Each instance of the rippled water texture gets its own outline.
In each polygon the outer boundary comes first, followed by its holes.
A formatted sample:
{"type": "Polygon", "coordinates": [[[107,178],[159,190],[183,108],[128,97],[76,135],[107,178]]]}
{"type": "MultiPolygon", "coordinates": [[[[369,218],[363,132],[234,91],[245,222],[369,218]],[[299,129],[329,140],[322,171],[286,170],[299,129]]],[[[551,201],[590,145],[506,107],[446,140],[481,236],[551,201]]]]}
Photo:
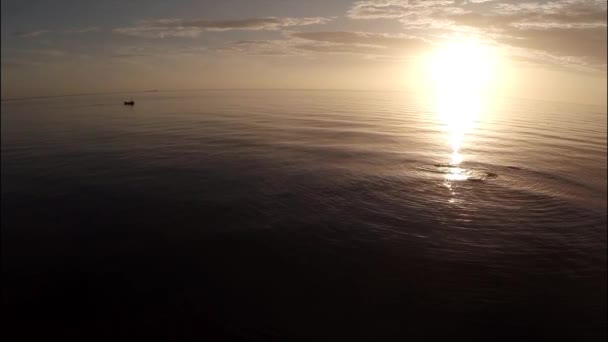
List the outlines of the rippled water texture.
{"type": "Polygon", "coordinates": [[[451,339],[523,341],[535,340],[603,341],[606,336],[606,107],[510,99],[485,107],[472,117],[466,108],[438,109],[436,101],[398,92],[286,91],[201,91],[89,96],[2,102],[2,230],[3,300],[12,326],[24,327],[21,333],[79,339],[135,338],[198,339],[211,336],[248,340],[436,340],[451,339]],[[122,106],[122,101],[133,96],[135,107],[122,106]]]}

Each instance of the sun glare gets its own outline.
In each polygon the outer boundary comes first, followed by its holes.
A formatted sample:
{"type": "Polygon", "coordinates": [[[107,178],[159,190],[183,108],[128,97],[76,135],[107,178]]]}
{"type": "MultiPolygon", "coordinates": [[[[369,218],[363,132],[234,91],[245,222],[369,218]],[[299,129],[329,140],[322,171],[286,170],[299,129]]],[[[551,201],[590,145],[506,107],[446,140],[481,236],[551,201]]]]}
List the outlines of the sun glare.
{"type": "Polygon", "coordinates": [[[461,163],[463,159],[460,153],[465,134],[471,129],[473,125],[480,117],[488,100],[498,67],[498,57],[496,52],[490,47],[475,41],[457,41],[440,45],[428,59],[428,73],[432,86],[433,102],[436,106],[436,111],[447,130],[452,151],[450,163],[455,166],[461,163]]]}
{"type": "Polygon", "coordinates": [[[442,91],[462,93],[480,93],[489,85],[495,75],[497,59],[496,52],[489,47],[473,41],[466,41],[462,42],[457,42],[447,43],[438,48],[432,55],[429,60],[429,64],[430,76],[437,90],[442,91]]]}

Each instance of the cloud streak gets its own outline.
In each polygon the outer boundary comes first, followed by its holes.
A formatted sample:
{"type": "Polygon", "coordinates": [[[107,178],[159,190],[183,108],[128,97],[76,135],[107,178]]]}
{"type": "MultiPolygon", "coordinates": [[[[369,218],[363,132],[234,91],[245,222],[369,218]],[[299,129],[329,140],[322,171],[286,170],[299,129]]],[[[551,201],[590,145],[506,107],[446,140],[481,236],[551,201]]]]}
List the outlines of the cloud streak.
{"type": "Polygon", "coordinates": [[[14,33],[14,36],[20,38],[28,38],[37,37],[43,34],[45,34],[50,32],[52,31],[46,30],[36,30],[32,31],[18,31],[14,33]]]}
{"type": "Polygon", "coordinates": [[[20,31],[14,32],[13,36],[20,38],[31,38],[40,36],[44,34],[52,33],[71,34],[79,34],[93,32],[97,32],[101,30],[99,27],[93,26],[89,26],[91,27],[75,28],[68,29],[62,30],[49,30],[45,29],[28,31],[20,31]]]}
{"type": "Polygon", "coordinates": [[[265,17],[263,18],[253,18],[238,20],[223,20],[219,21],[201,20],[166,19],[144,20],[137,22],[135,26],[115,28],[113,31],[115,33],[147,38],[188,37],[193,38],[198,36],[204,31],[229,31],[233,30],[250,31],[273,31],[286,28],[319,24],[324,24],[330,21],[332,18],[318,17],[306,17],[302,18],[282,17],[265,17]]]}
{"type": "Polygon", "coordinates": [[[429,42],[419,38],[409,36],[347,31],[314,31],[310,32],[284,32],[285,39],[267,40],[249,40],[235,41],[216,50],[222,52],[234,52],[253,55],[276,56],[308,56],[316,54],[345,54],[362,55],[370,57],[379,57],[400,56],[416,54],[428,47],[429,42]]]}
{"type": "Polygon", "coordinates": [[[76,34],[80,33],[97,32],[98,32],[102,29],[99,27],[93,26],[89,26],[91,27],[77,28],[69,29],[61,31],[64,33],[72,33],[76,34]]]}

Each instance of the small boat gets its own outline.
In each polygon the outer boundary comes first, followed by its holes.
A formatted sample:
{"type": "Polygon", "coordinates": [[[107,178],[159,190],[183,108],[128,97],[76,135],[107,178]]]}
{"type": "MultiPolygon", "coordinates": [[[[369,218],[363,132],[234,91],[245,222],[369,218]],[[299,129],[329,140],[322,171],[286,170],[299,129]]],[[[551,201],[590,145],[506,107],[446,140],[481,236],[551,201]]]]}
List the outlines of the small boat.
{"type": "Polygon", "coordinates": [[[125,100],[124,105],[128,105],[132,106],[134,105],[134,101],[132,100],[130,101],[126,101],[125,100]]]}

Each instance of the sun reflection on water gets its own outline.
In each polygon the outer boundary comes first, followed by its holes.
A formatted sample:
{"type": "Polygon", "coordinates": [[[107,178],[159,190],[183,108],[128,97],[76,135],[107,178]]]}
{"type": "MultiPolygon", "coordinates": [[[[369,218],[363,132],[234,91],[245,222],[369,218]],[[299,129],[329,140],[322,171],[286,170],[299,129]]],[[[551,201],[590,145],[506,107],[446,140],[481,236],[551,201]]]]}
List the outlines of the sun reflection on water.
{"type": "MultiPolygon", "coordinates": [[[[497,60],[494,50],[474,41],[460,41],[442,45],[429,59],[429,71],[433,86],[433,101],[439,121],[445,131],[451,151],[448,162],[443,165],[445,169],[444,184],[450,191],[452,196],[456,195],[452,182],[469,180],[469,172],[461,166],[465,158],[462,153],[466,135],[472,130],[484,111],[488,96],[489,86],[493,78],[497,60]]],[[[451,197],[450,202],[457,201],[451,197]]]]}
{"type": "MultiPolygon", "coordinates": [[[[466,92],[455,88],[452,92],[438,92],[435,98],[436,110],[441,124],[445,132],[451,151],[449,158],[449,165],[456,168],[464,161],[464,157],[461,152],[464,146],[466,135],[472,131],[482,112],[483,102],[484,96],[479,92],[474,91],[466,92]]],[[[457,168],[453,172],[457,174],[462,174],[462,170],[457,168]]]]}

